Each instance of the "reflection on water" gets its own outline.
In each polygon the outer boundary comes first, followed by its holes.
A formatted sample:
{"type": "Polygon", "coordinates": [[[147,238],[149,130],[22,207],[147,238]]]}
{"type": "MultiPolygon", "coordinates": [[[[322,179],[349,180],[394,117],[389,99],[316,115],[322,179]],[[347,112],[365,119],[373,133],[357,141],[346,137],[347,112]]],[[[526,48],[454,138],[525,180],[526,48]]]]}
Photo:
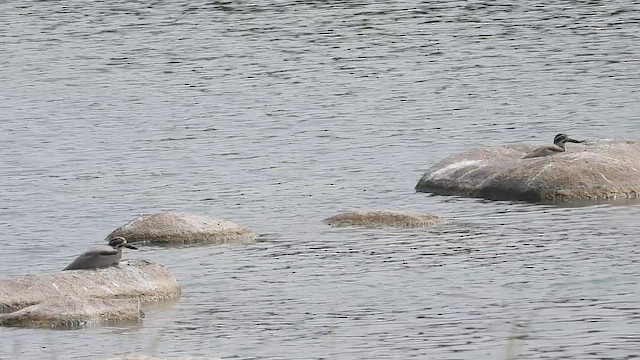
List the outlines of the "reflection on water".
{"type": "Polygon", "coordinates": [[[527,142],[546,143],[559,131],[581,138],[638,138],[636,118],[640,111],[637,10],[626,2],[475,3],[448,1],[434,4],[317,1],[257,2],[232,1],[138,2],[125,0],[72,5],[53,2],[5,2],[0,5],[0,114],[0,161],[2,278],[30,272],[60,271],[75,256],[139,214],[178,210],[220,217],[250,227],[262,235],[255,244],[168,248],[146,246],[124,257],[149,258],[171,267],[184,291],[175,302],[144,305],[146,316],[138,326],[119,324],[67,332],[6,328],[0,331],[0,358],[105,358],[126,353],[172,356],[251,359],[334,358],[421,358],[454,359],[627,358],[637,355],[639,253],[636,246],[638,203],[631,201],[608,203],[532,204],[416,194],[414,186],[425,170],[447,156],[477,147],[527,142]],[[320,221],[339,212],[366,209],[393,209],[432,213],[450,219],[447,223],[423,229],[329,228],[320,221]]]}

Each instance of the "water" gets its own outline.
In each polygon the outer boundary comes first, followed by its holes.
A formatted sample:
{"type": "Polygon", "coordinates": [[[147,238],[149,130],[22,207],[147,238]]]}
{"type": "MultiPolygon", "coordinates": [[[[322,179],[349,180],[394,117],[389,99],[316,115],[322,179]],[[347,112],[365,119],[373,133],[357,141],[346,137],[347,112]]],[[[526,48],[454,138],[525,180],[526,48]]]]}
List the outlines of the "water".
{"type": "Polygon", "coordinates": [[[162,356],[252,359],[545,359],[629,359],[640,353],[638,206],[631,203],[570,207],[489,201],[415,193],[413,188],[425,169],[447,156],[476,147],[525,142],[548,143],[558,131],[577,138],[639,138],[637,115],[640,111],[640,5],[619,1],[440,2],[431,5],[406,2],[222,1],[117,1],[103,2],[6,1],[0,4],[0,175],[1,277],[61,270],[79,253],[134,216],[173,209],[218,217],[245,225],[261,234],[258,244],[177,248],[144,248],[125,256],[148,258],[169,266],[183,287],[183,295],[172,303],[147,305],[143,323],[69,331],[0,328],[0,358],[31,359],[105,358],[131,352],[162,356]],[[425,229],[332,229],[320,221],[343,210],[396,209],[433,213],[451,219],[447,224],[425,229]]]}

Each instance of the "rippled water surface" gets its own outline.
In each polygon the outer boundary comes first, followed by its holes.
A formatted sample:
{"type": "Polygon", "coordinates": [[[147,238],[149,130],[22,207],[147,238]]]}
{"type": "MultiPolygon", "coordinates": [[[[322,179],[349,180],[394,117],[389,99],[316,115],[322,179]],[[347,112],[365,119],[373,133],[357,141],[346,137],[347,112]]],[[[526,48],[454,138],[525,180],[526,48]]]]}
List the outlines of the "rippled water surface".
{"type": "Polygon", "coordinates": [[[131,250],[126,256],[152,259],[170,267],[183,287],[183,295],[174,302],[148,305],[143,323],[65,331],[0,328],[0,359],[60,359],[105,358],[131,352],[153,355],[246,359],[632,359],[640,353],[640,255],[637,204],[625,203],[572,207],[488,201],[414,193],[413,188],[425,169],[447,156],[477,147],[524,142],[548,143],[560,131],[577,138],[640,138],[640,5],[625,1],[444,1],[431,3],[343,1],[5,1],[0,4],[0,247],[0,277],[60,270],[81,252],[133,217],[172,209],[218,217],[245,225],[261,234],[257,244],[131,250]],[[328,228],[320,220],[344,210],[401,209],[447,216],[447,224],[422,229],[328,228]]]}

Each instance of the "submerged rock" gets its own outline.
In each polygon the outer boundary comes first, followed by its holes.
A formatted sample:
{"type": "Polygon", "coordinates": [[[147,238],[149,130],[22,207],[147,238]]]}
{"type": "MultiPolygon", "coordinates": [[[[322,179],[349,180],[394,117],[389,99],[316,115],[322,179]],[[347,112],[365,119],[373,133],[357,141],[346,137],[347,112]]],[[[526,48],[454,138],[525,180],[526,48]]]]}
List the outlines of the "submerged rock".
{"type": "Polygon", "coordinates": [[[229,243],[249,243],[257,237],[256,233],[235,223],[219,219],[204,216],[187,214],[176,212],[165,212],[157,214],[139,217],[120,227],[107,236],[107,241],[119,236],[126,238],[130,242],[143,242],[169,244],[212,243],[216,244],[229,243]]]}
{"type": "Polygon", "coordinates": [[[66,324],[110,320],[128,320],[139,318],[142,314],[132,308],[131,302],[119,302],[110,300],[125,299],[140,301],[150,301],[167,299],[177,296],[180,292],[180,287],[175,278],[165,266],[146,260],[130,260],[122,262],[117,266],[93,270],[73,270],[55,273],[23,275],[0,281],[0,313],[4,313],[1,323],[17,326],[43,326],[48,323],[52,327],[66,324]]]}
{"type": "Polygon", "coordinates": [[[640,197],[640,141],[622,140],[601,140],[572,145],[568,151],[549,156],[522,159],[537,147],[533,145],[518,145],[474,150],[447,158],[427,170],[416,185],[418,191],[444,195],[459,195],[486,198],[496,200],[521,200],[534,202],[634,198],[640,197]]]}
{"type": "Polygon", "coordinates": [[[0,314],[0,326],[14,326],[48,328],[76,328],[88,325],[105,322],[138,321],[144,316],[140,306],[140,301],[136,299],[106,299],[60,296],[50,298],[38,303],[7,314],[0,314]]]}
{"type": "Polygon", "coordinates": [[[404,211],[384,210],[376,211],[359,211],[343,213],[324,219],[323,222],[332,226],[386,226],[409,227],[420,227],[427,226],[442,222],[444,220],[437,216],[429,214],[416,214],[404,211]]]}

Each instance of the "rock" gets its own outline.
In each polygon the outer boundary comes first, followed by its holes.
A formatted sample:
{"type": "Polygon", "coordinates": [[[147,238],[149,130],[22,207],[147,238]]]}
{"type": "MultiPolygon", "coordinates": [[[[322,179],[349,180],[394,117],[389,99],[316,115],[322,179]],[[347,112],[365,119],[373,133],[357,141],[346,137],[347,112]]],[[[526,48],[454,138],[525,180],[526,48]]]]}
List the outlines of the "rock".
{"type": "Polygon", "coordinates": [[[137,316],[129,303],[109,301],[119,299],[126,299],[138,301],[151,301],[168,299],[177,296],[180,292],[180,287],[175,278],[166,267],[147,260],[130,260],[122,262],[117,266],[94,270],[72,270],[55,273],[24,275],[0,281],[0,313],[5,313],[3,324],[19,324],[23,320],[28,327],[30,322],[40,326],[49,321],[51,326],[76,322],[91,321],[97,317],[102,320],[131,319],[137,316]],[[54,298],[69,301],[57,308],[62,300],[50,300],[54,298]]]}
{"type": "Polygon", "coordinates": [[[144,315],[140,307],[140,301],[136,299],[104,299],[80,297],[55,296],[38,303],[7,314],[0,314],[0,326],[11,326],[53,328],[75,328],[104,322],[121,321],[139,321],[144,315]]]}
{"type": "Polygon", "coordinates": [[[437,216],[429,214],[417,214],[401,211],[385,210],[379,211],[364,211],[348,212],[336,215],[323,220],[324,223],[333,226],[386,226],[409,227],[420,227],[427,226],[442,222],[444,220],[437,216]]]}
{"type": "Polygon", "coordinates": [[[599,140],[571,145],[566,152],[548,156],[525,159],[521,158],[537,147],[533,145],[517,145],[474,150],[447,158],[427,170],[416,185],[418,191],[444,195],[459,195],[486,198],[496,200],[520,200],[536,202],[633,198],[640,197],[640,142],[628,140],[599,140]]]}
{"type": "Polygon", "coordinates": [[[166,212],[152,215],[139,217],[120,227],[107,236],[108,241],[117,236],[122,236],[129,242],[143,242],[167,244],[212,243],[218,244],[227,243],[249,243],[257,237],[256,233],[235,223],[219,219],[196,215],[192,215],[175,212],[166,212]]]}

